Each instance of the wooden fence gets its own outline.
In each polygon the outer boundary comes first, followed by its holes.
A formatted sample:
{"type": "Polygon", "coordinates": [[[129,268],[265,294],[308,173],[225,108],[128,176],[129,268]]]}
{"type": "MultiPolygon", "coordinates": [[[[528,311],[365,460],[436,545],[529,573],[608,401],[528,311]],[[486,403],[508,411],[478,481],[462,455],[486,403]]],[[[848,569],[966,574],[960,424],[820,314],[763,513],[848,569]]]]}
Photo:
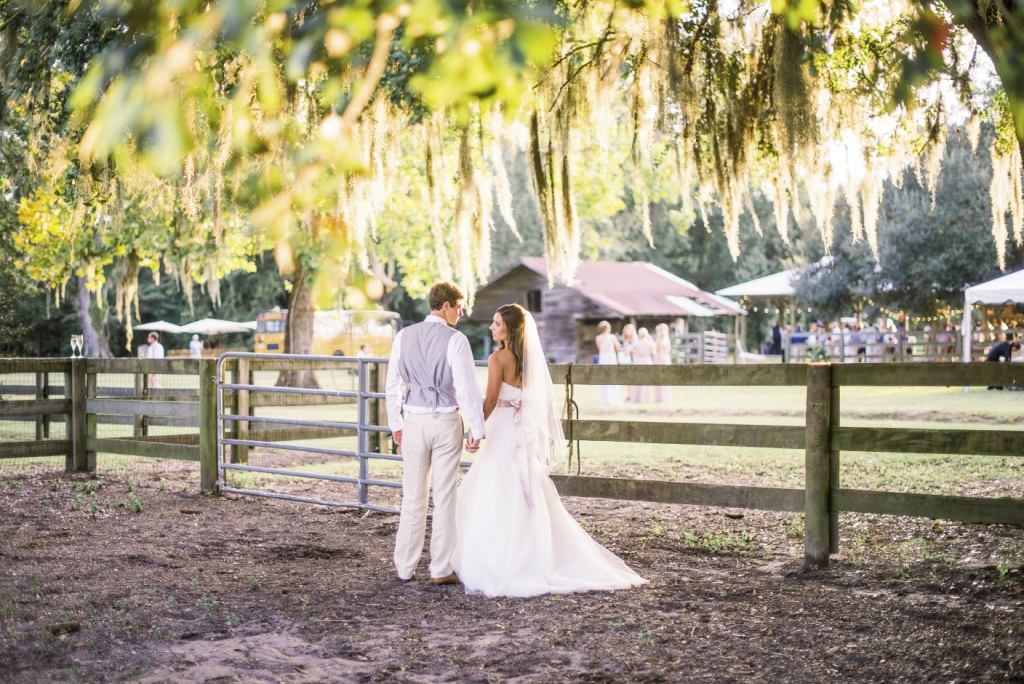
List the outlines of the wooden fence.
{"type": "MultiPolygon", "coordinates": [[[[1024,524],[1024,499],[986,498],[872,491],[840,487],[840,460],[842,451],[854,451],[1024,457],[1024,430],[844,427],[840,420],[841,388],[852,386],[1024,386],[1024,364],[919,364],[812,364],[736,366],[710,365],[637,366],[633,365],[550,365],[551,377],[559,385],[569,376],[576,385],[764,386],[806,386],[805,426],[780,426],[592,420],[566,422],[567,437],[577,440],[795,449],[805,452],[805,484],[799,489],[556,475],[552,477],[561,495],[797,512],[805,513],[805,564],[822,568],[838,548],[838,513],[849,512],[901,515],[974,522],[1024,524]]],[[[0,443],[0,458],[64,455],[69,472],[94,469],[96,452],[199,461],[203,492],[215,491],[217,474],[215,361],[203,359],[147,360],[86,360],[0,359],[0,373],[64,373],[63,397],[45,396],[38,379],[36,398],[0,402],[0,418],[63,415],[69,427],[67,439],[47,439],[37,427],[37,440],[0,443]],[[163,374],[198,374],[197,401],[153,395],[104,398],[95,381],[98,373],[163,374]],[[95,435],[98,417],[162,417],[198,426],[198,434],[100,439],[95,435]]],[[[324,367],[323,361],[236,360],[225,366],[235,384],[250,384],[254,370],[316,370],[324,367]]],[[[225,392],[225,412],[249,414],[255,406],[302,399],[305,395],[262,397],[258,391],[225,392]]],[[[269,442],[335,436],[290,429],[276,430],[268,423],[263,433],[248,432],[248,438],[269,442]]],[[[243,461],[248,455],[235,448],[230,460],[243,461]]],[[[313,396],[304,400],[307,405],[332,398],[313,396]]],[[[377,371],[373,384],[379,386],[383,374],[377,371]]]]}
{"type": "Polygon", "coordinates": [[[660,443],[794,449],[805,451],[805,483],[802,489],[697,484],[691,483],[558,475],[552,476],[561,495],[796,512],[805,513],[805,565],[822,568],[838,549],[838,513],[847,512],[901,515],[975,522],[1024,524],[1024,500],[1013,498],[986,498],[888,492],[841,488],[840,461],[842,451],[854,451],[997,456],[1024,456],[1024,430],[975,429],[926,429],[843,427],[840,420],[841,388],[852,386],[1024,386],[1024,364],[992,363],[959,364],[923,363],[919,364],[812,364],[736,366],[709,366],[551,365],[551,375],[556,383],[564,382],[567,371],[576,385],[769,386],[807,386],[805,426],[780,426],[590,420],[576,420],[565,424],[567,436],[580,440],[638,443],[660,443]]]}
{"type": "MultiPolygon", "coordinates": [[[[200,462],[202,492],[214,491],[216,483],[216,359],[0,359],[0,376],[12,374],[36,374],[35,387],[0,383],[0,396],[36,395],[30,399],[0,400],[0,420],[36,420],[35,440],[0,441],[0,459],[65,456],[67,472],[92,472],[99,453],[200,462]],[[169,375],[198,375],[198,390],[153,387],[152,377],[169,375]],[[99,437],[98,424],[133,424],[132,437],[99,437]],[[99,375],[124,374],[134,375],[134,387],[99,387],[99,375]],[[150,426],[194,428],[198,431],[167,435],[149,435],[150,426]],[[49,428],[52,422],[64,422],[65,439],[50,439],[49,428]],[[63,386],[49,385],[50,373],[64,373],[63,386]]],[[[351,399],[340,397],[294,395],[253,391],[226,391],[224,408],[228,413],[254,415],[256,408],[268,406],[304,406],[351,403],[351,399]]],[[[355,431],[332,428],[283,428],[272,420],[234,423],[225,437],[260,440],[267,443],[355,435],[355,431]]],[[[232,359],[224,368],[251,385],[253,372],[322,369],[329,367],[323,362],[232,359]]],[[[235,463],[248,461],[247,447],[232,447],[228,458],[235,463]]],[[[328,365],[335,370],[355,369],[355,364],[333,361],[328,365]]]]}

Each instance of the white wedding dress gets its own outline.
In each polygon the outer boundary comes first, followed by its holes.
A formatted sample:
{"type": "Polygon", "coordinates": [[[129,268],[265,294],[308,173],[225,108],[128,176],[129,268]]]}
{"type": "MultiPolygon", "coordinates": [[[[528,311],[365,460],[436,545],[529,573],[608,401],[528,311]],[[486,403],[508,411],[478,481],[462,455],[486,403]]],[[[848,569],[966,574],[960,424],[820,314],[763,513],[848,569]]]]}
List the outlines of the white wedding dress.
{"type": "Polygon", "coordinates": [[[452,562],[467,593],[496,597],[528,597],[542,594],[624,589],[647,582],[626,566],[624,562],[592,539],[564,508],[548,474],[553,460],[564,448],[559,420],[554,410],[550,377],[544,364],[530,364],[530,359],[544,359],[532,317],[528,317],[523,390],[502,382],[498,404],[487,421],[484,446],[458,489],[456,523],[458,543],[452,562]],[[541,416],[540,409],[551,412],[541,416]]]}

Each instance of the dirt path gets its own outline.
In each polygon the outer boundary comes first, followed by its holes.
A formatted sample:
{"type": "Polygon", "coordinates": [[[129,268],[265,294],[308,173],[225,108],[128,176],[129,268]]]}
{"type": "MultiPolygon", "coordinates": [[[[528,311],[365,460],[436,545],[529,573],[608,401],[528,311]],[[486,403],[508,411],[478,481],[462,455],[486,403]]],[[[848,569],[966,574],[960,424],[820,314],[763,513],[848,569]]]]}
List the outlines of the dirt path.
{"type": "Polygon", "coordinates": [[[115,481],[47,474],[0,481],[0,680],[7,682],[78,681],[205,682],[644,682],[709,681],[820,682],[827,678],[863,681],[1024,681],[1024,595],[1020,566],[1024,558],[1024,529],[999,526],[935,524],[931,521],[855,516],[843,520],[843,552],[827,571],[801,574],[800,520],[777,514],[735,512],[691,507],[571,500],[566,505],[594,535],[652,582],[643,588],[623,592],[507,600],[467,596],[457,587],[433,588],[422,578],[406,586],[395,583],[390,560],[396,517],[259,499],[199,496],[176,480],[115,481]]]}

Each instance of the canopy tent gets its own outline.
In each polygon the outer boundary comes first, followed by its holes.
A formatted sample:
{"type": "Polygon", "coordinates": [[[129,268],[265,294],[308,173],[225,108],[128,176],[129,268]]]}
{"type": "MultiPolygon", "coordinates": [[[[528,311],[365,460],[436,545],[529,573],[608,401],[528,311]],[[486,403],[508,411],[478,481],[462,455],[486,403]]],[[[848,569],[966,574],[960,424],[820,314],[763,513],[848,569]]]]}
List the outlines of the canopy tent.
{"type": "Polygon", "coordinates": [[[972,313],[972,305],[976,303],[991,304],[1001,304],[1007,302],[1024,302],[1024,269],[965,289],[965,303],[962,327],[963,348],[962,357],[965,362],[971,361],[971,332],[973,328],[972,313]]]}
{"type": "Polygon", "coordinates": [[[189,334],[197,334],[210,335],[227,333],[250,332],[255,329],[255,323],[244,323],[207,318],[205,318],[180,327],[177,332],[189,334]]]}
{"type": "Polygon", "coordinates": [[[133,330],[146,331],[152,331],[170,333],[179,333],[184,331],[180,326],[164,321],[157,321],[133,326],[133,330]]]}
{"type": "MultiPolygon", "coordinates": [[[[729,297],[768,298],[792,298],[795,293],[795,283],[808,266],[802,266],[765,276],[716,291],[717,295],[729,297]]],[[[825,256],[818,263],[822,265],[828,265],[832,263],[832,256],[825,256]]]]}
{"type": "Polygon", "coordinates": [[[731,297],[770,298],[788,298],[794,295],[794,282],[801,271],[803,267],[793,269],[769,275],[716,291],[717,295],[731,297]]]}

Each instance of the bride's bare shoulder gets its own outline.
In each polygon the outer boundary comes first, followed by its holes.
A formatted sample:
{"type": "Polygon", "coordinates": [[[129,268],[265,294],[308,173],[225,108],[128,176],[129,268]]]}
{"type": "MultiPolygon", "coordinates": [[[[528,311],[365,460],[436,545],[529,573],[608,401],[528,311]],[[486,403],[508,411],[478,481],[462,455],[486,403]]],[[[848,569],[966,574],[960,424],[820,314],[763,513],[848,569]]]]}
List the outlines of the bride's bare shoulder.
{"type": "Polygon", "coordinates": [[[513,359],[511,352],[506,349],[499,349],[491,354],[488,360],[488,367],[495,366],[502,367],[512,361],[513,359]]]}

